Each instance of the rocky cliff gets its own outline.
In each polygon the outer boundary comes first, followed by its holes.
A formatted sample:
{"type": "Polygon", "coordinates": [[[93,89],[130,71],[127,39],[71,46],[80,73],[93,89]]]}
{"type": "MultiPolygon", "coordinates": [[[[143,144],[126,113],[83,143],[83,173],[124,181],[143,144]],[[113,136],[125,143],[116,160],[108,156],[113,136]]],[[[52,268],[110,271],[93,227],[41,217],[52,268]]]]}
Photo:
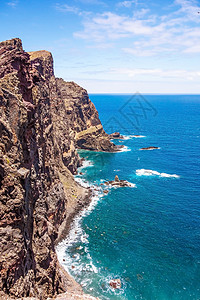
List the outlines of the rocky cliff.
{"type": "Polygon", "coordinates": [[[38,299],[45,299],[63,292],[67,292],[75,288],[81,292],[80,288],[60,266],[55,253],[55,244],[64,237],[75,214],[79,211],[89,202],[90,192],[80,186],[75,182],[72,174],[76,174],[80,161],[76,148],[100,151],[118,151],[117,147],[110,141],[108,136],[103,129],[94,105],[89,99],[87,92],[83,88],[72,82],[67,82],[54,76],[52,54],[46,51],[40,51],[27,53],[23,50],[21,39],[14,39],[0,43],[0,246],[0,288],[2,297],[6,299],[6,294],[14,298],[27,297],[34,297],[38,299]]]}

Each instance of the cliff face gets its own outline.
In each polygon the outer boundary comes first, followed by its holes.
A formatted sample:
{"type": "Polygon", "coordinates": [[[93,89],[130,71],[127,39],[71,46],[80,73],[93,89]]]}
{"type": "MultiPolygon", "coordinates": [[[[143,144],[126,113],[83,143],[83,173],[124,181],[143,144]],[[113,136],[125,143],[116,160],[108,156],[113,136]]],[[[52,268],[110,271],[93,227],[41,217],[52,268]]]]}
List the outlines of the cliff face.
{"type": "Polygon", "coordinates": [[[89,192],[78,185],[74,180],[72,174],[75,174],[80,163],[76,148],[80,148],[93,150],[116,151],[116,146],[111,143],[100,122],[97,111],[89,99],[86,91],[73,82],[67,82],[54,77],[52,55],[46,51],[40,51],[27,53],[23,51],[21,40],[15,39],[0,43],[0,246],[0,290],[5,294],[15,297],[35,297],[40,300],[69,290],[70,285],[75,284],[65,272],[59,264],[55,252],[55,245],[64,235],[73,217],[89,200],[89,192]]]}

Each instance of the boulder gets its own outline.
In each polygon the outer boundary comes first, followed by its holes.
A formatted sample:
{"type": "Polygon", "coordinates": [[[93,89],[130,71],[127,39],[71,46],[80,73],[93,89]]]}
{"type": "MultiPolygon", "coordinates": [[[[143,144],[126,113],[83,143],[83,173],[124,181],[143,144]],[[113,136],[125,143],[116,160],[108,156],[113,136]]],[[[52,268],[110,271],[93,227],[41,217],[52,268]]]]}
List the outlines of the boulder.
{"type": "Polygon", "coordinates": [[[114,180],[112,181],[105,182],[104,184],[108,186],[111,185],[114,187],[135,187],[135,184],[131,183],[126,180],[119,180],[119,179],[118,175],[116,175],[114,180]]]}
{"type": "Polygon", "coordinates": [[[122,281],[118,278],[119,279],[114,279],[110,280],[109,284],[112,288],[116,289],[120,289],[122,285],[121,282],[122,281]]]}
{"type": "Polygon", "coordinates": [[[115,132],[109,135],[111,139],[123,139],[124,138],[119,132],[115,132]]]}
{"type": "Polygon", "coordinates": [[[115,178],[115,182],[120,182],[118,175],[116,175],[115,178]]]}

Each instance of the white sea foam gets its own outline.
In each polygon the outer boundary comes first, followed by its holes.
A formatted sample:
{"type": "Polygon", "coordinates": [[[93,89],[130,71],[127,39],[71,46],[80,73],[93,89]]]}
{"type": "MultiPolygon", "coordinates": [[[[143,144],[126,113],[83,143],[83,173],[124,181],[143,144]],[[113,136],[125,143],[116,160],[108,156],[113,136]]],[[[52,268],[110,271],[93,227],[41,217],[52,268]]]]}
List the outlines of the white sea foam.
{"type": "Polygon", "coordinates": [[[139,135],[134,135],[131,137],[138,138],[145,138],[147,136],[139,135]]]}
{"type": "Polygon", "coordinates": [[[123,140],[129,140],[133,138],[144,138],[147,136],[141,135],[123,135],[123,140]]]}
{"type": "Polygon", "coordinates": [[[133,138],[133,135],[123,135],[123,138],[121,139],[125,140],[129,140],[133,138]]]}
{"type": "Polygon", "coordinates": [[[70,231],[66,239],[59,243],[56,249],[57,256],[59,261],[69,273],[73,275],[73,273],[80,275],[83,271],[98,273],[98,268],[93,264],[92,259],[88,251],[87,244],[89,243],[88,236],[84,231],[81,226],[81,222],[82,218],[89,214],[94,209],[100,198],[104,195],[101,187],[96,186],[92,186],[86,181],[79,177],[75,177],[75,180],[80,184],[85,187],[89,187],[93,189],[93,194],[89,206],[79,213],[71,225],[70,231]],[[70,254],[67,250],[77,244],[79,245],[76,249],[77,253],[72,256],[70,254]],[[80,255],[82,254],[77,252],[87,253],[87,262],[81,262],[80,255]]]}
{"type": "Polygon", "coordinates": [[[180,178],[180,176],[175,174],[174,174],[160,173],[160,176],[163,177],[169,177],[180,178]]]}
{"type": "MultiPolygon", "coordinates": [[[[88,236],[82,227],[81,221],[83,217],[89,214],[94,209],[101,197],[105,196],[102,186],[92,186],[85,180],[77,176],[74,177],[76,181],[83,186],[92,188],[93,192],[92,198],[89,206],[77,215],[72,223],[70,231],[66,239],[61,242],[56,248],[57,257],[59,261],[67,271],[69,273],[76,279],[77,277],[81,278],[81,285],[87,287],[87,290],[92,290],[92,283],[94,279],[94,274],[99,278],[98,282],[100,282],[105,285],[108,293],[112,295],[115,294],[122,294],[126,286],[121,278],[122,284],[122,288],[116,291],[111,288],[109,284],[110,279],[112,279],[116,277],[116,274],[110,275],[110,278],[104,277],[101,272],[101,268],[95,265],[90,254],[88,244],[88,236]]],[[[106,180],[100,180],[100,182],[104,182],[106,180]]],[[[133,188],[136,185],[132,184],[133,188]]],[[[117,276],[119,278],[121,276],[117,276]]],[[[90,228],[87,229],[91,230],[90,228]]]]}
{"type": "Polygon", "coordinates": [[[152,148],[151,147],[148,149],[143,149],[145,148],[138,149],[141,151],[149,151],[162,149],[160,147],[152,148]]]}
{"type": "Polygon", "coordinates": [[[136,175],[141,176],[157,176],[161,177],[176,178],[180,178],[180,176],[175,174],[173,174],[161,173],[153,170],[145,169],[137,169],[136,171],[136,175]]]}
{"type": "Polygon", "coordinates": [[[109,294],[107,295],[115,296],[124,294],[124,292],[127,287],[126,281],[119,275],[116,276],[116,274],[109,274],[109,275],[105,277],[103,276],[102,275],[99,281],[99,287],[104,293],[105,291],[109,294]],[[112,288],[109,283],[114,279],[120,279],[121,283],[121,288],[117,289],[112,288]]]}
{"type": "Polygon", "coordinates": [[[76,182],[80,185],[85,188],[88,188],[92,186],[85,180],[79,177],[77,177],[75,176],[74,178],[76,182]]]}
{"type": "Polygon", "coordinates": [[[121,148],[119,152],[127,152],[132,150],[127,146],[123,146],[123,148],[121,148]]]}
{"type": "Polygon", "coordinates": [[[94,165],[92,161],[88,160],[83,160],[82,165],[82,166],[78,168],[79,173],[82,169],[89,167],[93,167],[94,165]]]}
{"type": "Polygon", "coordinates": [[[136,188],[136,184],[132,183],[128,183],[131,185],[128,187],[135,188],[136,188]]]}

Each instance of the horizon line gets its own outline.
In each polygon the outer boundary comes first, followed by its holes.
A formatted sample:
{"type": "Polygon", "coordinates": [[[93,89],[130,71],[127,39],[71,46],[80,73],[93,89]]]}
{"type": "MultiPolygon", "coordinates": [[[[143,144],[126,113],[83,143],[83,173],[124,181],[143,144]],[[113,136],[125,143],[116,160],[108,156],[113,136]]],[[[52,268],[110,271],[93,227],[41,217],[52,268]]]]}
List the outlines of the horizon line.
{"type": "Polygon", "coordinates": [[[183,96],[181,95],[190,96],[200,96],[200,92],[199,94],[193,93],[195,94],[191,93],[146,93],[136,92],[130,93],[126,93],[118,92],[120,93],[104,92],[88,92],[88,94],[99,95],[103,95],[101,94],[108,95],[131,95],[135,94],[148,95],[172,95],[179,96],[177,95],[183,96]]]}

